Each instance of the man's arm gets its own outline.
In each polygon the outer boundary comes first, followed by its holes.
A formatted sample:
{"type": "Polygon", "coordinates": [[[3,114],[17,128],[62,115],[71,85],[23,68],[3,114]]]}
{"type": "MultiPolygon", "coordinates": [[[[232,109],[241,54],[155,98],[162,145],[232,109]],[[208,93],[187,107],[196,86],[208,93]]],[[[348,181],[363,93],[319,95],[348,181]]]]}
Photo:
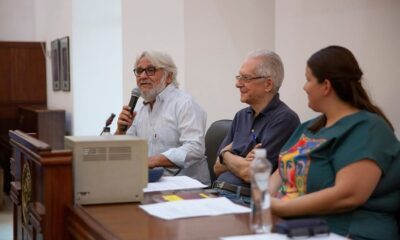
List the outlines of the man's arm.
{"type": "Polygon", "coordinates": [[[180,134],[179,141],[181,145],[175,148],[171,148],[161,154],[167,159],[175,166],[181,168],[185,168],[196,163],[199,159],[204,159],[204,150],[205,152],[204,138],[206,123],[206,114],[201,107],[192,101],[189,100],[182,103],[180,103],[176,110],[177,121],[177,129],[180,134]]]}
{"type": "Polygon", "coordinates": [[[251,178],[250,173],[250,166],[251,162],[254,158],[254,149],[261,147],[261,144],[257,144],[248,154],[248,155],[244,158],[240,156],[236,155],[229,151],[224,151],[225,149],[230,150],[231,150],[232,143],[222,150],[223,154],[221,157],[223,158],[223,163],[225,164],[221,164],[218,158],[215,165],[214,166],[214,171],[218,177],[222,172],[229,171],[246,182],[249,183],[251,178]],[[217,175],[217,170],[222,171],[218,173],[217,175]]]}
{"type": "Polygon", "coordinates": [[[148,162],[148,166],[149,168],[160,167],[166,167],[177,168],[177,166],[170,161],[167,157],[161,154],[160,154],[158,155],[157,155],[149,157],[148,162]]]}
{"type": "Polygon", "coordinates": [[[249,183],[251,179],[250,172],[250,165],[251,161],[246,161],[246,158],[241,157],[230,152],[226,152],[224,155],[224,163],[227,169],[235,175],[242,179],[244,181],[248,183],[249,183]]]}
{"type": "MultiPolygon", "coordinates": [[[[217,160],[216,158],[215,163],[213,169],[216,176],[218,176],[224,172],[228,171],[228,169],[224,163],[223,165],[220,161],[220,157],[219,155],[221,155],[222,158],[224,154],[224,152],[223,154],[218,154],[217,160]]],[[[219,153],[223,152],[228,151],[232,151],[232,143],[230,143],[230,144],[224,147],[219,153]]]]}

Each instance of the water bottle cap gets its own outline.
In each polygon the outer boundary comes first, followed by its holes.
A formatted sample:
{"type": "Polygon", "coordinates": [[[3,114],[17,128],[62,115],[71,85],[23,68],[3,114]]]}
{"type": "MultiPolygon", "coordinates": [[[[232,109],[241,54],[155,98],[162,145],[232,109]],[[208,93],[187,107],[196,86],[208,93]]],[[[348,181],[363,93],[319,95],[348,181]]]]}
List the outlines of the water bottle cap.
{"type": "Polygon", "coordinates": [[[267,153],[266,149],[255,149],[255,158],[265,158],[267,153]]]}

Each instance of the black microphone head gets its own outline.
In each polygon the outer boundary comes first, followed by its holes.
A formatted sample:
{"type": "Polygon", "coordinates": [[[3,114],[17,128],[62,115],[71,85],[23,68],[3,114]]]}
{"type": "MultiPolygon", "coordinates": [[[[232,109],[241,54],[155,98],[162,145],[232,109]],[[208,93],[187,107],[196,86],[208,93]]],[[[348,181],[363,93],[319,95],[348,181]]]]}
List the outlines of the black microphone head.
{"type": "Polygon", "coordinates": [[[112,122],[115,116],[114,112],[113,114],[112,112],[110,116],[106,121],[106,127],[110,125],[112,122]]]}
{"type": "Polygon", "coordinates": [[[136,87],[137,88],[134,88],[131,92],[131,96],[134,96],[139,98],[141,95],[140,89],[136,87]]]}

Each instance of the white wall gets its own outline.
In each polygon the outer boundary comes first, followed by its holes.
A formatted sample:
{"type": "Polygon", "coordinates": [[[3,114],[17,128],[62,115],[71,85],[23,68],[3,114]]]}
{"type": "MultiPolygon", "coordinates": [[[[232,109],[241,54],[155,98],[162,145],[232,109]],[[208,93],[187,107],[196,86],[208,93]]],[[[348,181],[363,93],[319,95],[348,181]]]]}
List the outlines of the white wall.
{"type": "Polygon", "coordinates": [[[224,118],[233,118],[234,113],[244,106],[239,100],[239,95],[234,86],[235,81],[234,77],[237,73],[242,60],[247,52],[256,48],[265,48],[274,49],[274,1],[254,0],[245,1],[237,0],[205,0],[201,1],[193,0],[181,0],[165,1],[161,0],[141,1],[122,0],[123,30],[123,92],[125,105],[130,99],[130,91],[136,84],[132,70],[136,56],[144,50],[151,49],[165,51],[171,54],[178,67],[178,80],[181,88],[190,93],[208,113],[208,125],[216,120],[224,118]]]}
{"type": "MultiPolygon", "coordinates": [[[[183,12],[183,0],[150,0],[146,1],[136,0],[122,0],[122,10],[123,54],[123,101],[124,105],[128,104],[130,97],[131,90],[136,86],[136,82],[133,71],[133,68],[136,57],[145,50],[156,50],[168,52],[174,60],[178,68],[178,80],[183,87],[185,85],[184,78],[184,45],[183,25],[184,21],[183,12]]],[[[119,113],[122,108],[122,105],[117,109],[119,113]]]]}
{"type": "MultiPolygon", "coordinates": [[[[72,23],[71,76],[72,81],[71,83],[73,98],[73,135],[99,135],[104,125],[106,120],[113,111],[117,115],[122,105],[122,30],[121,1],[95,0],[73,0],[72,13],[72,23]]],[[[115,130],[116,122],[115,120],[111,128],[115,130]]]]}
{"type": "Polygon", "coordinates": [[[47,71],[47,85],[48,107],[52,109],[66,109],[67,135],[96,135],[100,133],[108,116],[123,104],[121,95],[122,81],[122,44],[121,21],[121,1],[93,0],[80,1],[76,0],[36,0],[35,7],[36,37],[35,41],[46,41],[48,51],[50,47],[50,42],[55,39],[69,36],[70,42],[70,70],[71,92],[52,91],[51,61],[49,55],[46,59],[47,71]]]}
{"type": "Polygon", "coordinates": [[[31,10],[34,9],[35,4],[35,0],[0,0],[0,41],[33,41],[35,36],[35,22],[34,20],[35,12],[31,10]]]}
{"type": "Polygon", "coordinates": [[[300,0],[296,1],[280,0],[276,2],[276,42],[276,51],[281,55],[285,65],[286,71],[285,81],[281,91],[282,98],[299,114],[303,121],[317,115],[307,108],[307,98],[302,88],[305,81],[304,72],[307,59],[315,52],[322,48],[332,44],[345,46],[355,54],[364,73],[365,80],[363,84],[376,104],[382,108],[396,128],[397,136],[400,136],[400,112],[397,105],[400,101],[400,85],[399,81],[400,71],[399,63],[400,49],[400,1],[396,0],[361,0],[357,1],[339,0],[335,1],[325,0],[300,0]]]}
{"type": "MultiPolygon", "coordinates": [[[[72,30],[72,0],[35,0],[34,8],[29,10],[34,13],[34,17],[31,21],[35,23],[35,37],[29,40],[41,41],[46,42],[47,53],[46,54],[46,66],[47,88],[47,98],[48,108],[53,109],[64,109],[66,112],[66,126],[68,134],[71,134],[72,124],[72,116],[73,111],[72,100],[73,96],[71,92],[66,92],[60,91],[54,92],[52,85],[51,61],[50,56],[51,41],[66,36],[71,36],[72,30]]],[[[70,42],[70,49],[72,44],[70,42]]]]}
{"type": "MultiPolygon", "coordinates": [[[[364,84],[377,104],[382,107],[395,126],[399,137],[400,125],[400,113],[395,106],[399,100],[400,84],[396,82],[400,74],[400,69],[397,65],[400,54],[400,46],[397,42],[400,37],[400,0],[360,0],[356,1],[340,0],[300,0],[296,1],[282,0],[277,1],[251,0],[247,1],[235,0],[177,0],[121,1],[122,14],[122,63],[115,58],[94,64],[83,56],[76,58],[80,51],[84,51],[96,58],[101,58],[110,53],[119,35],[117,28],[107,33],[100,29],[111,27],[103,19],[108,19],[115,24],[113,14],[102,17],[101,10],[92,4],[87,12],[74,9],[80,1],[62,0],[0,0],[0,40],[17,41],[46,41],[48,50],[51,40],[68,35],[71,36],[71,59],[77,59],[72,65],[72,92],[53,92],[51,84],[50,63],[47,64],[48,78],[48,103],[50,107],[67,109],[67,127],[72,131],[72,115],[78,114],[76,108],[84,109],[95,108],[100,109],[104,99],[111,100],[99,95],[107,93],[107,88],[113,84],[112,96],[117,99],[113,106],[108,106],[102,113],[91,111],[76,118],[75,124],[79,122],[84,126],[90,126],[94,135],[98,132],[110,112],[118,113],[121,106],[129,101],[130,91],[135,85],[132,67],[136,56],[144,49],[157,49],[171,53],[179,69],[178,78],[181,84],[181,88],[190,92],[208,112],[208,124],[215,120],[223,118],[232,118],[234,113],[244,105],[240,103],[238,93],[234,86],[234,79],[243,57],[250,49],[263,48],[275,49],[281,56],[285,65],[286,75],[281,91],[281,97],[300,114],[302,121],[317,115],[307,108],[307,100],[303,90],[305,62],[310,55],[321,48],[331,44],[339,44],[350,48],[357,57],[364,72],[366,80],[364,84]],[[101,42],[100,46],[84,46],[93,37],[98,35],[84,32],[90,30],[102,34],[115,35],[111,43],[101,42]],[[94,10],[101,11],[97,17],[101,24],[90,25],[89,16],[85,19],[84,13],[94,17],[94,10]],[[95,91],[88,91],[86,87],[75,89],[79,84],[104,87],[95,91]],[[73,105],[75,91],[81,95],[80,101],[73,105]],[[85,101],[96,99],[98,104],[85,101]],[[83,77],[75,79],[82,70],[83,77]],[[84,45],[78,47],[76,39],[84,45]],[[122,75],[117,72],[121,65],[122,75]],[[100,54],[92,49],[101,49],[100,54]],[[107,71],[110,65],[114,70],[107,71]],[[94,123],[95,117],[99,122],[94,123]],[[101,74],[94,77],[95,73],[101,74]]],[[[107,6],[106,1],[99,5],[107,6]]]]}
{"type": "Polygon", "coordinates": [[[208,113],[207,126],[218,119],[231,119],[238,110],[246,106],[239,101],[239,92],[235,87],[235,77],[245,56],[250,50],[258,48],[274,49],[274,1],[256,0],[204,0],[200,1],[194,0],[186,0],[184,4],[185,8],[184,24],[185,44],[185,89],[195,97],[208,113]]]}

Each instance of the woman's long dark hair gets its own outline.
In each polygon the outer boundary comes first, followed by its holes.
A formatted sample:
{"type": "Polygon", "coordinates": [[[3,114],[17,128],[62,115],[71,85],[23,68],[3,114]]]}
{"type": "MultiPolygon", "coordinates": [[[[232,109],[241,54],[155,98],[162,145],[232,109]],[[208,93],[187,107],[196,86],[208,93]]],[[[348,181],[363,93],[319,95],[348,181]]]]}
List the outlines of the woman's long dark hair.
{"type": "MultiPolygon", "coordinates": [[[[320,50],[312,55],[307,61],[307,65],[311,70],[319,83],[323,83],[324,80],[329,80],[335,92],[340,99],[359,109],[365,110],[380,115],[388,124],[394,130],[393,126],[380,108],[372,103],[367,93],[361,83],[363,73],[359,66],[357,61],[351,51],[343,47],[337,46],[330,46],[320,50]]],[[[327,120],[325,115],[323,115],[312,124],[308,129],[315,132],[325,126],[327,120]]]]}

